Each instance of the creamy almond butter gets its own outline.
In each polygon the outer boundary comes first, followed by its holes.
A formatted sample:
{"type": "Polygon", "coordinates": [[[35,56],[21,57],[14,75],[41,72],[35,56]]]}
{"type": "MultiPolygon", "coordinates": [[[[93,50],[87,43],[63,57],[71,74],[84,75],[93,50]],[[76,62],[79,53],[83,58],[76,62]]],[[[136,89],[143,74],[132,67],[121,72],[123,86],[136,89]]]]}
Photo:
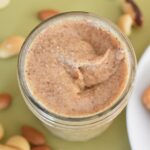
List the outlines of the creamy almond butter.
{"type": "Polygon", "coordinates": [[[29,90],[39,103],[49,111],[62,116],[68,116],[75,117],[91,115],[105,110],[111,107],[118,99],[125,87],[128,79],[128,63],[126,51],[119,40],[110,32],[106,31],[106,30],[96,26],[90,22],[86,21],[85,18],[77,21],[73,20],[65,20],[54,25],[50,25],[34,39],[27,53],[25,61],[25,77],[29,90]]]}

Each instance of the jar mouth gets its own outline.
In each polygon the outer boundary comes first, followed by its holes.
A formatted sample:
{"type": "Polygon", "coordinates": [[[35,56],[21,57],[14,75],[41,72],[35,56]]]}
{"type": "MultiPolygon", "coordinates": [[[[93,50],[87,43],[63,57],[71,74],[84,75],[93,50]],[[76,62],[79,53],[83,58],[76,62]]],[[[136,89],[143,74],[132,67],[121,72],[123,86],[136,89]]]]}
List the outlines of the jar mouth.
{"type": "Polygon", "coordinates": [[[67,12],[59,14],[41,23],[36,27],[33,30],[28,36],[25,41],[21,49],[21,51],[19,55],[18,64],[18,77],[19,85],[21,89],[23,92],[22,93],[28,101],[33,108],[41,115],[47,120],[54,118],[58,119],[59,120],[68,121],[68,120],[72,122],[81,121],[85,121],[97,118],[98,117],[107,117],[113,113],[113,110],[118,107],[123,103],[125,103],[126,95],[127,97],[129,92],[132,88],[136,70],[136,57],[132,45],[128,39],[118,28],[116,28],[118,27],[108,20],[103,18],[104,17],[98,17],[93,14],[88,12],[77,11],[73,11],[71,12],[67,12]],[[118,98],[114,104],[107,109],[102,112],[98,112],[90,115],[85,116],[73,117],[75,116],[71,117],[60,115],[54,113],[49,111],[37,102],[36,101],[34,97],[32,95],[26,83],[24,73],[24,66],[25,58],[27,51],[32,43],[33,40],[39,33],[40,32],[46,28],[49,23],[50,22],[65,16],[79,16],[95,18],[106,24],[108,24],[117,34],[122,40],[128,48],[128,50],[129,50],[132,63],[130,68],[129,77],[126,86],[124,90],[118,98]]]}

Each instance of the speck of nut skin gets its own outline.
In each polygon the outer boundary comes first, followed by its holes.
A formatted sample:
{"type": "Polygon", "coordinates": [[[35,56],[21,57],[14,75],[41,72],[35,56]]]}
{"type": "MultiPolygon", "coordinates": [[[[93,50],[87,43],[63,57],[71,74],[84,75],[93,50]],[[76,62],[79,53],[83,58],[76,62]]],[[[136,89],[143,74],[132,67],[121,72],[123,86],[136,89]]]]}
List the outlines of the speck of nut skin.
{"type": "Polygon", "coordinates": [[[147,88],[146,89],[143,94],[142,97],[142,101],[145,107],[149,110],[150,110],[150,86],[147,88]]]}

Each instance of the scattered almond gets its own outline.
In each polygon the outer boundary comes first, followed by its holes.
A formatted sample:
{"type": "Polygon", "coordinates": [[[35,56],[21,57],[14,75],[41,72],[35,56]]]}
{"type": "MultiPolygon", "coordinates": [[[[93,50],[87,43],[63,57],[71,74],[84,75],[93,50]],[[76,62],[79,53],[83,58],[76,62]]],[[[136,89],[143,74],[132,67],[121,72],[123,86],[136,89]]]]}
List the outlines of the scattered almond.
{"type": "Polygon", "coordinates": [[[118,25],[119,27],[122,31],[124,33],[127,35],[130,35],[131,34],[131,30],[133,23],[133,21],[130,15],[129,14],[125,14],[121,16],[118,21],[118,25]]]}
{"type": "Polygon", "coordinates": [[[142,98],[143,104],[144,104],[146,108],[150,110],[150,87],[148,87],[144,92],[142,98]]]}
{"type": "Polygon", "coordinates": [[[32,148],[31,150],[52,150],[49,146],[45,145],[41,146],[37,146],[32,148]]]}
{"type": "Polygon", "coordinates": [[[45,138],[43,134],[32,127],[25,125],[24,125],[21,130],[22,132],[22,134],[29,142],[30,143],[34,145],[41,145],[45,144],[46,140],[45,142],[45,138]]]}
{"type": "Polygon", "coordinates": [[[137,5],[134,0],[123,0],[122,7],[122,8],[124,12],[125,13],[129,14],[132,18],[134,22],[135,25],[138,26],[142,26],[143,24],[143,16],[141,11],[137,5]]]}
{"type": "Polygon", "coordinates": [[[10,2],[10,0],[0,0],[0,9],[7,7],[10,2]]]}
{"type": "Polygon", "coordinates": [[[22,149],[17,149],[17,148],[5,145],[0,144],[0,150],[20,150],[22,149]]]}
{"type": "Polygon", "coordinates": [[[0,45],[0,58],[6,58],[11,57],[18,54],[20,51],[22,45],[25,39],[24,37],[18,36],[11,36],[13,37],[9,37],[3,41],[0,45]]]}
{"type": "Polygon", "coordinates": [[[0,141],[4,136],[4,129],[2,124],[0,124],[0,141]]]}
{"type": "Polygon", "coordinates": [[[23,137],[19,135],[15,135],[15,136],[9,138],[7,142],[6,141],[6,145],[10,146],[15,147],[22,150],[30,150],[30,146],[28,141],[23,137]]]}
{"type": "Polygon", "coordinates": [[[56,10],[51,9],[49,10],[41,10],[38,14],[38,18],[42,21],[43,21],[53,16],[58,14],[59,12],[56,10]]]}
{"type": "Polygon", "coordinates": [[[0,93],[0,110],[7,109],[5,108],[9,107],[12,101],[12,98],[10,94],[6,93],[0,93]]]}

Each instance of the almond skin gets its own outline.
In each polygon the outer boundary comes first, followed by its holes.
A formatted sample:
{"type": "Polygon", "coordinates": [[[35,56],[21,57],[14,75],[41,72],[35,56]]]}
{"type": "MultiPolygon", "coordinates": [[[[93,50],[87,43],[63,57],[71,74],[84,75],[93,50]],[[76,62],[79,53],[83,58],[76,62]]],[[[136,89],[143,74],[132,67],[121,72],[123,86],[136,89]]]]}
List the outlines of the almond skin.
{"type": "Polygon", "coordinates": [[[1,110],[5,109],[9,107],[12,101],[12,98],[10,94],[6,93],[0,93],[0,110],[1,110]]]}
{"type": "Polygon", "coordinates": [[[58,14],[59,12],[59,11],[51,9],[50,10],[46,9],[48,10],[41,10],[38,14],[38,18],[42,21],[43,21],[53,16],[58,14]]]}
{"type": "Polygon", "coordinates": [[[30,150],[52,150],[49,146],[45,145],[41,146],[34,147],[30,150]]]}
{"type": "Polygon", "coordinates": [[[43,134],[37,130],[32,127],[25,125],[21,128],[22,135],[28,140],[30,144],[35,145],[41,145],[45,144],[46,140],[45,142],[45,138],[43,134]]]}

